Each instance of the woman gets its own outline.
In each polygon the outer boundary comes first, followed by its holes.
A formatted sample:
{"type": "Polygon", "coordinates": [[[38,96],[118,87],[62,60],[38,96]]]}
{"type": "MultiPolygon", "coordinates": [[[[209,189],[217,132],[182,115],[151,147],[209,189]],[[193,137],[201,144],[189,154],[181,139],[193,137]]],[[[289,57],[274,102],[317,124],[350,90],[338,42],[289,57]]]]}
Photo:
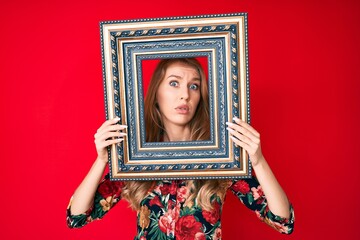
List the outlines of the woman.
{"type": "MultiPolygon", "coordinates": [[[[81,227],[94,220],[102,218],[121,198],[126,199],[130,205],[138,214],[138,232],[135,239],[221,239],[221,211],[227,189],[231,190],[248,208],[254,211],[259,218],[282,233],[290,234],[293,230],[294,217],[292,208],[284,192],[274,176],[261,151],[259,133],[249,125],[235,117],[233,123],[227,122],[227,128],[234,143],[246,150],[249,155],[253,169],[256,173],[257,178],[238,180],[194,180],[154,181],[130,181],[124,182],[110,181],[108,175],[100,182],[103,173],[108,159],[106,147],[114,143],[121,142],[126,134],[122,132],[127,126],[117,124],[119,119],[108,120],[100,127],[95,135],[95,141],[98,157],[87,175],[75,192],[68,208],[68,215],[67,220],[69,227],[81,227]]],[[[160,61],[153,75],[145,102],[146,141],[181,141],[204,140],[209,139],[207,82],[203,71],[197,60],[193,59],[169,59],[160,61]]]]}

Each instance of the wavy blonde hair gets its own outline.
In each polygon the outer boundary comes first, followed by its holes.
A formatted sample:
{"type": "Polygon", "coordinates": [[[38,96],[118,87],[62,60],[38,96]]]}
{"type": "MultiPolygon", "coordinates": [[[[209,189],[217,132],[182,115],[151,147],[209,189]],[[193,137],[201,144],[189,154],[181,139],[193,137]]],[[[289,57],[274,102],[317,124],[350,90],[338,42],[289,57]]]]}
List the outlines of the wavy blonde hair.
{"type": "MultiPolygon", "coordinates": [[[[208,87],[205,74],[199,62],[194,58],[176,58],[172,59],[164,59],[159,62],[154,72],[148,89],[148,93],[145,98],[145,118],[146,142],[158,142],[162,140],[162,136],[165,131],[160,111],[156,102],[156,94],[160,84],[164,78],[167,68],[174,63],[180,63],[194,68],[200,74],[200,91],[201,97],[197,109],[193,118],[189,123],[190,129],[190,136],[191,140],[206,140],[210,139],[209,110],[208,87]]],[[[219,180],[190,180],[186,181],[186,187],[190,190],[190,194],[184,204],[190,207],[196,202],[199,206],[206,210],[210,210],[213,208],[211,202],[214,196],[218,196],[223,202],[230,181],[219,180]]],[[[139,211],[141,201],[148,195],[150,190],[154,187],[156,181],[127,181],[122,193],[122,197],[128,201],[130,205],[134,210],[139,211]]]]}
{"type": "MultiPolygon", "coordinates": [[[[227,180],[214,179],[212,180],[186,180],[186,186],[190,192],[189,196],[185,201],[184,205],[190,207],[195,203],[205,210],[210,211],[213,209],[212,201],[216,195],[223,203],[227,190],[230,185],[231,181],[227,180]]],[[[141,201],[149,194],[154,187],[157,181],[127,181],[123,189],[122,193],[122,197],[128,201],[131,208],[136,211],[140,211],[141,206],[140,205],[141,201]]]]}

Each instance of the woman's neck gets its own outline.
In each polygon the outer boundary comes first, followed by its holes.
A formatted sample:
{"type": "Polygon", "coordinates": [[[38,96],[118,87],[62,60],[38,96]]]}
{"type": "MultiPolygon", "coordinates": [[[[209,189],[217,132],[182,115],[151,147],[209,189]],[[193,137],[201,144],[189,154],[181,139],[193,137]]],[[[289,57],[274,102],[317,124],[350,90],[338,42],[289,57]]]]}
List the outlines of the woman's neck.
{"type": "Polygon", "coordinates": [[[179,126],[173,125],[170,127],[165,127],[166,130],[164,134],[164,142],[171,141],[190,141],[190,130],[189,126],[179,126]]]}

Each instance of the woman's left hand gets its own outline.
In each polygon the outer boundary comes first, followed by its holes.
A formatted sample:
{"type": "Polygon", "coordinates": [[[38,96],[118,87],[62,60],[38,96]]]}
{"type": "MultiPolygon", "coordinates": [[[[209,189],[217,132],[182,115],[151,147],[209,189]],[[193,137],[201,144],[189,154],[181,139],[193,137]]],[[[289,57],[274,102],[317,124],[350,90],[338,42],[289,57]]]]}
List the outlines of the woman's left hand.
{"type": "Polygon", "coordinates": [[[253,166],[257,165],[260,161],[264,160],[264,158],[261,149],[260,139],[260,135],[255,129],[245,122],[236,117],[232,118],[234,119],[235,123],[227,122],[227,129],[230,133],[231,137],[235,144],[245,149],[249,155],[250,159],[251,162],[253,166]]]}

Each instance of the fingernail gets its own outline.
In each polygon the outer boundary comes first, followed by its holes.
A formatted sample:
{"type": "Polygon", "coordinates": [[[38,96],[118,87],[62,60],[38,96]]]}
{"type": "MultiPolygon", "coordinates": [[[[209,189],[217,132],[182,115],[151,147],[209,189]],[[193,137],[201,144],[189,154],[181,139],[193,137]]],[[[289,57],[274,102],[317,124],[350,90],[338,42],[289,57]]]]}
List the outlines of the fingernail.
{"type": "Polygon", "coordinates": [[[129,127],[126,125],[120,125],[121,127],[125,128],[129,127]]]}

